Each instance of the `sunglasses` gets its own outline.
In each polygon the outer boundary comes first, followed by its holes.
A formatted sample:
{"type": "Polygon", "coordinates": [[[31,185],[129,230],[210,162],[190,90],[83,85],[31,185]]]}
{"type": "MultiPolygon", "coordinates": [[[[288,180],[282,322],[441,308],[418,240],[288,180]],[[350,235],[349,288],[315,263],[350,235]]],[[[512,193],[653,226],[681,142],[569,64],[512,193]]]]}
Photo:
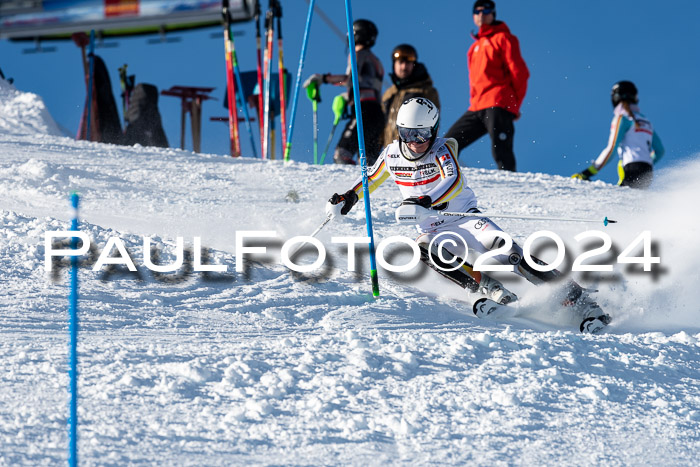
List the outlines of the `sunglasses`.
{"type": "Polygon", "coordinates": [[[491,14],[494,10],[493,8],[485,8],[483,9],[474,9],[473,12],[474,15],[484,14],[485,15],[491,14]]]}
{"type": "Polygon", "coordinates": [[[432,135],[432,128],[410,128],[398,127],[398,132],[401,140],[406,143],[415,143],[422,144],[429,141],[432,135]]]}

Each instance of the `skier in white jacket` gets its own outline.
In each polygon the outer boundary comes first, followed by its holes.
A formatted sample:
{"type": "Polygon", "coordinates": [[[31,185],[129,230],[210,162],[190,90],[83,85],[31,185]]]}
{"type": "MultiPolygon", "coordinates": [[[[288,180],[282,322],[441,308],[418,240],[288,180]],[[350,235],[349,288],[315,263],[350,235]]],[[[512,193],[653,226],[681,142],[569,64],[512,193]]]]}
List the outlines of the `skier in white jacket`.
{"type": "Polygon", "coordinates": [[[618,171],[619,177],[618,185],[643,189],[648,188],[651,183],[653,174],[653,166],[664,156],[664,148],[660,138],[654,129],[652,123],[642,114],[638,105],[637,87],[631,81],[621,81],[614,84],[612,88],[611,97],[614,113],[608,143],[601,153],[589,167],[581,172],[571,176],[576,179],[588,180],[599,172],[617,151],[619,158],[618,171]]]}
{"type": "MultiPolygon", "coordinates": [[[[370,192],[390,178],[397,184],[403,199],[402,208],[419,212],[417,227],[420,234],[417,239],[421,254],[421,260],[433,269],[471,292],[479,292],[499,304],[507,304],[517,300],[517,296],[505,288],[501,282],[483,273],[474,270],[472,265],[478,256],[502,245],[502,238],[494,237],[481,241],[476,238],[483,232],[502,230],[487,217],[442,217],[438,212],[445,210],[478,213],[476,196],[468,186],[458,163],[457,142],[453,139],[438,138],[439,110],[429,99],[418,97],[404,101],[397,115],[397,126],[399,139],[386,146],[367,174],[370,192]],[[458,269],[450,270],[458,263],[463,263],[458,269]],[[440,241],[431,243],[438,235],[440,241]]],[[[580,314],[583,320],[580,327],[581,332],[598,332],[611,320],[579,285],[570,279],[564,288],[561,302],[580,314]]],[[[559,271],[541,272],[534,270],[523,259],[522,249],[514,243],[509,250],[493,257],[499,264],[512,266],[515,273],[536,285],[562,278],[559,271]]],[[[330,198],[326,208],[328,215],[346,215],[362,196],[362,177],[358,177],[351,189],[341,195],[336,193],[330,198]]],[[[490,310],[481,306],[486,300],[477,300],[474,306],[474,313],[481,318],[487,316],[490,310]]]]}

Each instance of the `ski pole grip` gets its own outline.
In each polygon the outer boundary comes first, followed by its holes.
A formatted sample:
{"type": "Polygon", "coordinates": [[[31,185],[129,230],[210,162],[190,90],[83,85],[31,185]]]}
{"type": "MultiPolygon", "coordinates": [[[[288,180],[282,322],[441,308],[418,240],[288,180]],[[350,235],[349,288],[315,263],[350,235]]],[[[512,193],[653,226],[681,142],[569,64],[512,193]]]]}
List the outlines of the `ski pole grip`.
{"type": "Polygon", "coordinates": [[[334,113],[335,117],[334,124],[337,124],[341,119],[347,104],[346,97],[342,94],[338,94],[334,99],[332,105],[332,109],[334,113]]]}
{"type": "Polygon", "coordinates": [[[320,91],[318,83],[315,81],[311,81],[307,87],[306,88],[307,97],[313,102],[320,102],[321,98],[320,95],[320,91]]]}

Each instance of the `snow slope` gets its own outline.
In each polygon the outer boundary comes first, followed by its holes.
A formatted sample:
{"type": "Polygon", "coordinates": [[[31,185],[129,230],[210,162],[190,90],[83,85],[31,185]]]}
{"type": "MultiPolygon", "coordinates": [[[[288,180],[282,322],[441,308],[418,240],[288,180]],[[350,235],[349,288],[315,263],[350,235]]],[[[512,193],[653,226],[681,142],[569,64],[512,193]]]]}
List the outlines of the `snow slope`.
{"type": "Polygon", "coordinates": [[[61,132],[46,108],[41,98],[35,94],[19,91],[11,84],[0,78],[0,133],[7,134],[40,134],[61,135],[61,132]]]}
{"type": "MultiPolygon", "coordinates": [[[[659,173],[653,192],[641,193],[597,182],[585,183],[551,175],[464,169],[484,211],[548,216],[609,217],[621,223],[609,226],[505,219],[498,223],[520,243],[536,230],[548,229],[564,238],[570,261],[583,250],[573,237],[589,228],[608,232],[618,253],[644,230],[650,230],[662,263],[655,273],[639,273],[617,264],[614,273],[573,277],[599,290],[598,300],[615,318],[605,335],[581,336],[570,318],[547,304],[549,290],[518,281],[507,282],[525,304],[524,316],[507,323],[477,320],[471,313],[472,296],[426,269],[398,276],[380,270],[381,298],[371,299],[366,254],[358,255],[358,272],[348,272],[345,251],[330,243],[331,236],[364,236],[364,212],[356,207],[346,219],[334,220],[318,235],[330,252],[324,269],[307,274],[292,273],[277,261],[282,240],[311,232],[322,222],[325,200],[335,191],[345,191],[359,171],[355,168],[230,158],[175,150],[95,144],[54,136],[49,115],[39,105],[34,113],[20,112],[38,102],[13,90],[10,105],[6,86],[0,96],[0,107],[16,109],[0,115],[0,316],[3,332],[0,338],[0,465],[54,465],[67,459],[67,276],[65,269],[54,275],[44,271],[44,232],[69,227],[68,194],[81,193],[81,230],[88,232],[97,255],[112,235],[123,239],[139,271],[80,269],[80,460],[88,465],[161,464],[183,465],[280,464],[577,464],[693,465],[700,455],[700,338],[697,216],[691,202],[699,197],[700,161],[659,173]],[[142,264],[142,236],[151,235],[165,262],[174,259],[174,237],[183,236],[188,247],[200,236],[212,262],[229,267],[226,273],[152,273],[142,264]],[[274,230],[280,238],[267,244],[270,254],[254,256],[243,273],[235,272],[235,231],[274,230]]],[[[376,241],[394,235],[414,236],[413,228],[393,222],[399,192],[387,184],[372,195],[376,241]]]]}

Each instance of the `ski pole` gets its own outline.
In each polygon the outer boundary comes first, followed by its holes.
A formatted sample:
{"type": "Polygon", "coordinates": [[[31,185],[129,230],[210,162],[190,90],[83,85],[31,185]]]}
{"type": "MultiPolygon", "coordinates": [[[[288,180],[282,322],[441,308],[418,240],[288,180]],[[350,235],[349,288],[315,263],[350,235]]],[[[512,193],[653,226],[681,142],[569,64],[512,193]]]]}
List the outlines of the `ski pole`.
{"type": "Polygon", "coordinates": [[[233,68],[232,47],[230,21],[230,17],[228,9],[228,0],[224,0],[222,9],[224,32],[226,69],[227,91],[227,96],[229,123],[230,153],[232,157],[239,157],[241,154],[239,133],[238,132],[238,115],[236,101],[236,84],[234,78],[233,68]]]}
{"type": "Polygon", "coordinates": [[[135,79],[135,75],[127,76],[127,64],[125,64],[119,68],[120,83],[122,91],[123,114],[125,127],[125,132],[127,124],[128,126],[127,113],[129,108],[131,91],[133,91],[135,79]]]}
{"type": "Polygon", "coordinates": [[[274,33],[274,11],[272,8],[272,0],[270,0],[268,10],[266,14],[266,21],[265,25],[267,38],[264,59],[264,121],[263,126],[264,130],[263,143],[262,158],[266,159],[269,154],[270,107],[271,103],[271,71],[272,53],[274,33]]]}
{"type": "Polygon", "coordinates": [[[125,125],[127,124],[126,114],[127,110],[127,88],[126,90],[127,82],[126,84],[127,78],[127,64],[122,65],[124,66],[118,69],[119,73],[121,90],[123,116],[125,125]]]}
{"type": "MultiPolygon", "coordinates": [[[[231,45],[231,54],[234,73],[239,92],[236,96],[240,99],[239,104],[243,110],[246,125],[250,138],[251,146],[254,158],[257,158],[257,153],[255,148],[255,144],[252,127],[250,121],[250,117],[245,97],[244,88],[243,88],[240,69],[238,65],[237,56],[235,48],[234,37],[231,31],[230,11],[229,9],[228,33],[231,45]]],[[[224,0],[224,4],[228,6],[228,0],[224,0]]]]}
{"type": "Polygon", "coordinates": [[[314,164],[318,164],[318,101],[314,99],[312,103],[313,111],[313,144],[314,164]]]}
{"type": "Polygon", "coordinates": [[[279,83],[280,119],[281,133],[281,144],[282,152],[286,144],[287,133],[286,122],[286,87],[285,83],[286,79],[286,74],[284,66],[283,53],[283,42],[281,25],[282,9],[279,1],[275,0],[275,13],[277,18],[278,46],[279,63],[278,61],[279,83]]]}
{"type": "MultiPolygon", "coordinates": [[[[332,220],[334,216],[332,214],[328,214],[326,218],[320,225],[313,233],[308,236],[310,237],[316,237],[317,234],[332,220]]],[[[304,246],[309,242],[306,241],[301,243],[289,253],[289,258],[291,258],[304,246]]]]}
{"type": "Polygon", "coordinates": [[[337,122],[334,122],[325,147],[321,156],[320,160],[319,165],[323,165],[325,160],[326,155],[331,143],[334,136],[335,131],[338,125],[337,122]]]}
{"type": "Polygon", "coordinates": [[[367,166],[363,125],[360,96],[360,89],[358,75],[357,62],[353,29],[353,22],[351,0],[345,0],[346,18],[349,46],[349,52],[351,64],[353,92],[357,130],[360,161],[367,228],[367,234],[370,240],[369,248],[370,260],[370,270],[372,286],[372,292],[374,297],[379,297],[379,290],[375,251],[370,201],[369,184],[367,172],[367,166]]]}
{"type": "Polygon", "coordinates": [[[287,134],[287,139],[286,146],[284,149],[284,160],[287,161],[290,159],[291,144],[294,126],[295,115],[297,106],[302,74],[308,41],[312,17],[313,15],[315,0],[310,0],[307,16],[301,51],[297,73],[295,86],[293,96],[289,127],[287,134]]]}
{"type": "Polygon", "coordinates": [[[306,89],[307,97],[312,101],[313,117],[313,137],[314,159],[314,164],[318,164],[318,104],[321,100],[319,84],[314,81],[308,85],[306,89]]]}
{"type": "Polygon", "coordinates": [[[332,105],[332,108],[335,115],[334,122],[327,142],[321,157],[320,164],[324,164],[325,159],[326,155],[331,143],[336,129],[345,109],[347,103],[345,98],[342,93],[334,98],[332,105]]]}
{"type": "Polygon", "coordinates": [[[257,75],[258,97],[258,113],[260,138],[261,152],[263,147],[264,124],[263,105],[263,90],[262,67],[261,33],[260,22],[260,2],[256,0],[255,5],[256,38],[257,50],[257,75]]]}
{"type": "MultiPolygon", "coordinates": [[[[477,213],[469,212],[444,212],[436,211],[440,216],[455,217],[472,217],[507,218],[529,220],[538,220],[561,221],[595,223],[600,223],[601,220],[575,218],[553,217],[528,216],[504,214],[477,213]]],[[[618,221],[609,219],[606,216],[602,221],[605,227],[606,226],[611,223],[617,223],[618,221]]]]}
{"type": "Polygon", "coordinates": [[[274,112],[271,112],[270,125],[270,132],[269,155],[269,159],[275,160],[275,121],[274,112]]]}
{"type": "Polygon", "coordinates": [[[334,216],[330,214],[329,214],[319,227],[309,236],[311,237],[315,237],[323,228],[327,224],[332,220],[334,216]]]}

